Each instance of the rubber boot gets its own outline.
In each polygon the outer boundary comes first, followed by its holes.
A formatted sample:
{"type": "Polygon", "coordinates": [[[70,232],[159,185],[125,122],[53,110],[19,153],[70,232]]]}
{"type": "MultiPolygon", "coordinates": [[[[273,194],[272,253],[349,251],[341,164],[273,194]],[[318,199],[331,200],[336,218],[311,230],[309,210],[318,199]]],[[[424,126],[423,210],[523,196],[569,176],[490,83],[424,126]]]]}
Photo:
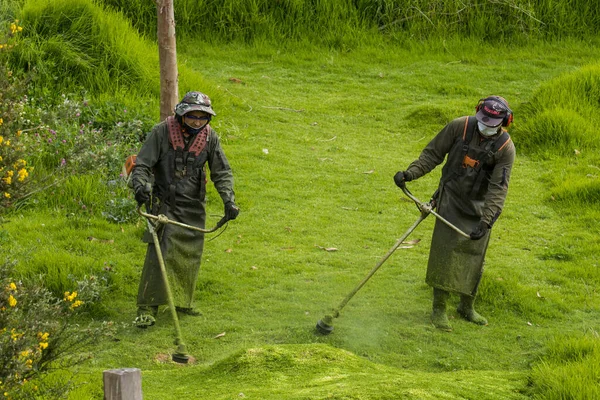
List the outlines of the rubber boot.
{"type": "Polygon", "coordinates": [[[446,312],[446,303],[449,297],[449,292],[440,289],[434,288],[433,291],[433,310],[431,316],[431,320],[434,326],[438,329],[445,331],[452,331],[452,328],[449,322],[446,312]]]}
{"type": "Polygon", "coordinates": [[[201,312],[195,309],[190,307],[188,308],[176,306],[176,310],[179,314],[180,313],[191,316],[201,316],[202,314],[201,312]]]}
{"type": "Polygon", "coordinates": [[[469,321],[479,325],[487,325],[488,323],[487,319],[475,311],[473,306],[475,298],[473,296],[463,295],[461,294],[460,298],[460,302],[457,308],[457,311],[460,316],[469,321]]]}

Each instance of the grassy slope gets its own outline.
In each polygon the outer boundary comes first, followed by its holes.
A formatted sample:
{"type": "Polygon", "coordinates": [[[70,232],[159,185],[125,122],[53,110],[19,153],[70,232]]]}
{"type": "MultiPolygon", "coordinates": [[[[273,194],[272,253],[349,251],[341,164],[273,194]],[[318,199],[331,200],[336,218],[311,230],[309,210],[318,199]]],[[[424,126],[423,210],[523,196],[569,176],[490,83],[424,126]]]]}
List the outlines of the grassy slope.
{"type": "MultiPolygon", "coordinates": [[[[519,398],[529,368],[548,339],[556,335],[580,335],[598,326],[597,272],[584,280],[582,266],[595,262],[585,247],[596,232],[580,233],[573,221],[550,206],[543,177],[554,172],[552,162],[535,162],[521,155],[517,161],[505,213],[494,230],[478,309],[491,320],[485,329],[454,319],[454,333],[439,333],[429,324],[430,290],[423,282],[433,218],[429,218],[410,237],[423,239],[415,248],[399,250],[343,311],[333,334],[325,338],[313,335],[314,323],[349,292],[418,216],[416,210],[391,183],[394,171],[405,167],[448,119],[471,113],[477,98],[493,93],[505,95],[517,111],[539,83],[572,69],[598,56],[598,49],[584,49],[582,45],[533,47],[484,52],[472,45],[413,52],[395,48],[366,49],[346,54],[310,49],[211,47],[192,43],[180,46],[181,58],[246,106],[221,110],[215,122],[236,175],[236,191],[243,214],[217,240],[207,243],[197,300],[205,316],[181,321],[184,338],[197,364],[185,367],[157,362],[157,354],[170,351],[173,332],[167,312],[160,315],[158,325],[149,331],[121,330],[120,341],[105,346],[81,373],[92,383],[79,389],[74,398],[98,397],[101,390],[100,370],[133,366],[144,370],[144,398],[236,398],[241,391],[251,398],[348,398],[519,398]],[[570,249],[573,237],[585,239],[582,249],[570,249]],[[315,246],[338,248],[329,253],[315,246]],[[567,250],[570,258],[553,257],[567,250]]],[[[133,300],[144,249],[136,239],[142,226],[117,226],[98,222],[71,226],[61,215],[28,211],[3,226],[15,241],[2,243],[5,249],[36,269],[54,259],[56,264],[88,263],[95,272],[111,261],[117,292],[109,306],[112,318],[127,325],[134,316],[133,300]],[[114,244],[86,240],[87,236],[114,240],[114,244]]],[[[416,196],[425,200],[435,188],[437,172],[410,185],[416,196]]],[[[215,222],[222,208],[211,191],[209,209],[215,222]]]]}

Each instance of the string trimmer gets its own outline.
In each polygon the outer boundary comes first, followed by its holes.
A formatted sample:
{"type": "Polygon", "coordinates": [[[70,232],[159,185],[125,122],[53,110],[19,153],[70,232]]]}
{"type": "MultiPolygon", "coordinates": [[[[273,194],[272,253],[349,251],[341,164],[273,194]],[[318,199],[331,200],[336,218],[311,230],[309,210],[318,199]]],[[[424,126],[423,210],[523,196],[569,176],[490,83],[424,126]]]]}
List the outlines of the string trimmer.
{"type": "Polygon", "coordinates": [[[179,363],[187,363],[190,359],[183,341],[177,314],[162,254],[158,237],[156,230],[162,224],[171,224],[190,229],[204,233],[210,233],[217,230],[227,222],[227,218],[223,217],[213,229],[205,229],[193,226],[168,219],[166,215],[162,214],[156,215],[146,213],[141,211],[140,207],[138,207],[138,213],[146,218],[149,231],[152,235],[160,267],[161,273],[165,286],[168,302],[168,306],[171,312],[176,332],[176,338],[174,343],[177,347],[176,351],[172,354],[172,360],[179,363]]]}
{"type": "Polygon", "coordinates": [[[316,330],[323,335],[329,335],[333,330],[333,319],[339,317],[341,311],[350,300],[366,283],[376,272],[383,264],[397,249],[412,232],[429,214],[433,214],[438,219],[463,236],[469,238],[470,236],[452,224],[434,211],[431,203],[424,203],[419,200],[403,185],[402,190],[410,199],[414,201],[420,211],[420,216],[415,222],[402,236],[395,244],[372,269],[368,274],[341,302],[338,307],[333,309],[331,313],[326,315],[316,323],[316,330]]]}

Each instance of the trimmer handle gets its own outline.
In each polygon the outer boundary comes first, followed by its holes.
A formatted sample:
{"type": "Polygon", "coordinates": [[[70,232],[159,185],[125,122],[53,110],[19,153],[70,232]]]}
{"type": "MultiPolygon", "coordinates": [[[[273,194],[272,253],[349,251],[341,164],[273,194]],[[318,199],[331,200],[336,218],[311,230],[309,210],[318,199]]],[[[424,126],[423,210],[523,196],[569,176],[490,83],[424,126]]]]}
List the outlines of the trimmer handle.
{"type": "Polygon", "coordinates": [[[228,220],[225,215],[221,220],[217,222],[216,226],[210,229],[205,229],[182,223],[168,219],[166,215],[162,214],[156,215],[150,214],[146,212],[141,211],[141,205],[139,205],[137,209],[137,213],[149,220],[153,220],[163,224],[171,224],[186,228],[204,233],[210,233],[214,232],[224,225],[228,220]]]}
{"type": "Polygon", "coordinates": [[[223,225],[229,221],[230,220],[226,217],[228,216],[224,216],[217,222],[216,227],[216,229],[218,229],[223,226],[223,225]]]}
{"type": "Polygon", "coordinates": [[[432,209],[435,207],[430,203],[426,203],[422,202],[413,195],[404,184],[401,188],[405,195],[415,202],[418,208],[424,216],[432,214],[438,219],[444,223],[449,227],[464,237],[470,239],[470,235],[466,233],[448,221],[432,209]]]}

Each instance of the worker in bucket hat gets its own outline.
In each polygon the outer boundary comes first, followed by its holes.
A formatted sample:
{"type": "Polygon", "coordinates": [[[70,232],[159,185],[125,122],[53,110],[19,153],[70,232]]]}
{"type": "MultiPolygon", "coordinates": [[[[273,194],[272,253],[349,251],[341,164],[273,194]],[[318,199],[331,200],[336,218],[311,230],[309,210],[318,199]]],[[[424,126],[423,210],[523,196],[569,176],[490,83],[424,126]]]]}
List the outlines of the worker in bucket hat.
{"type": "MultiPolygon", "coordinates": [[[[200,92],[194,91],[187,93],[175,107],[175,115],[154,126],[138,154],[131,175],[131,180],[137,202],[145,205],[153,215],[164,214],[170,220],[201,228],[205,228],[206,165],[210,172],[210,177],[224,204],[225,219],[232,220],[238,216],[239,210],[235,202],[232,170],[223,150],[218,136],[209,123],[216,114],[208,96],[200,92]]],[[[178,312],[189,315],[200,315],[192,304],[203,251],[204,233],[173,224],[162,225],[157,232],[174,303],[178,312]]],[[[152,236],[146,230],[143,240],[149,244],[139,286],[137,301],[138,309],[137,326],[143,328],[153,325],[159,306],[168,304],[168,298],[152,236]]]]}
{"type": "Polygon", "coordinates": [[[498,96],[492,96],[481,99],[477,104],[475,116],[460,117],[447,124],[431,141],[420,154],[419,158],[410,164],[407,169],[394,174],[394,182],[400,187],[427,174],[447,159],[443,167],[439,186],[432,199],[432,203],[439,214],[464,232],[470,233],[470,239],[465,238],[438,219],[435,223],[427,269],[426,282],[433,287],[433,308],[431,316],[432,322],[436,328],[448,331],[452,330],[446,311],[446,303],[452,293],[459,294],[460,300],[457,311],[460,316],[469,321],[481,325],[487,325],[487,319],[474,310],[474,302],[482,275],[485,256],[490,238],[491,229],[503,210],[515,154],[515,147],[506,130],[513,120],[513,113],[505,99],[498,96]]]}

